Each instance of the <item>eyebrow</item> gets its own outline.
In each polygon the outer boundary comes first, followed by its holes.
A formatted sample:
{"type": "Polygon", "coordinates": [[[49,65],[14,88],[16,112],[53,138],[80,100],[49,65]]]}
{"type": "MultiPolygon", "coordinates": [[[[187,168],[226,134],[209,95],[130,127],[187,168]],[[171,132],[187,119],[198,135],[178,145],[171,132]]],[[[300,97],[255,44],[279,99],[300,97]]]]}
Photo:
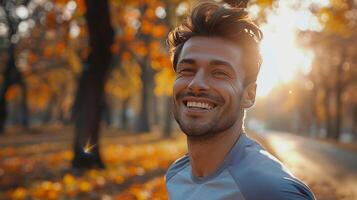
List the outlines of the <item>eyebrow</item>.
{"type": "Polygon", "coordinates": [[[193,59],[192,59],[186,58],[188,59],[183,59],[179,61],[177,65],[185,63],[188,64],[196,64],[196,61],[193,59]]]}
{"type": "MultiPolygon", "coordinates": [[[[230,68],[234,71],[235,71],[233,66],[228,62],[220,60],[214,60],[210,61],[209,66],[213,65],[221,65],[226,66],[230,68]]],[[[197,62],[193,59],[189,58],[185,58],[181,60],[180,60],[177,65],[182,64],[191,64],[195,65],[196,63],[197,62]]]]}
{"type": "Polygon", "coordinates": [[[220,60],[214,60],[210,62],[210,65],[222,65],[226,66],[230,68],[234,71],[235,71],[233,66],[228,62],[220,60]]]}

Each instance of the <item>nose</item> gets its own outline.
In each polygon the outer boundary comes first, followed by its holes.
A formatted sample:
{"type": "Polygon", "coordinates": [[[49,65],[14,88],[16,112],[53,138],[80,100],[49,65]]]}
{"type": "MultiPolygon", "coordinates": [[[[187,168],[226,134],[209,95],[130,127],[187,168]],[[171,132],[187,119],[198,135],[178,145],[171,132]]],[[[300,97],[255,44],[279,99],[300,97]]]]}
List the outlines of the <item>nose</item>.
{"type": "Polygon", "coordinates": [[[209,86],[205,76],[205,74],[203,70],[198,70],[188,86],[189,90],[190,90],[195,93],[202,92],[200,91],[205,91],[209,89],[209,86]]]}

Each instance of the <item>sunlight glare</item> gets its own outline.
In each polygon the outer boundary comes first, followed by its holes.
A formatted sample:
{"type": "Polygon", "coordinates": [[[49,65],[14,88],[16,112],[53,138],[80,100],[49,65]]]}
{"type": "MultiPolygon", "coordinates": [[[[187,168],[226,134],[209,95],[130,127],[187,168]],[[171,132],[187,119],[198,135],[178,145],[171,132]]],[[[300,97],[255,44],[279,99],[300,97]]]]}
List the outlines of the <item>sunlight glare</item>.
{"type": "Polygon", "coordinates": [[[26,19],[29,15],[29,11],[28,10],[25,6],[21,5],[22,6],[17,7],[15,11],[16,15],[20,18],[22,19],[26,19]]]}
{"type": "Polygon", "coordinates": [[[90,143],[90,139],[89,139],[86,144],[84,148],[83,146],[83,152],[87,154],[90,154],[92,150],[96,145],[96,144],[91,145],[90,143]]]}
{"type": "Polygon", "coordinates": [[[260,26],[264,34],[264,37],[260,46],[263,62],[260,73],[257,81],[258,85],[257,96],[266,96],[276,85],[292,80],[297,72],[305,74],[309,73],[311,64],[313,59],[313,52],[303,49],[298,46],[297,35],[299,30],[313,30],[318,31],[322,29],[322,28],[315,16],[308,11],[307,8],[300,8],[304,10],[296,10],[291,4],[286,1],[279,1],[277,9],[267,15],[267,22],[260,26]]]}

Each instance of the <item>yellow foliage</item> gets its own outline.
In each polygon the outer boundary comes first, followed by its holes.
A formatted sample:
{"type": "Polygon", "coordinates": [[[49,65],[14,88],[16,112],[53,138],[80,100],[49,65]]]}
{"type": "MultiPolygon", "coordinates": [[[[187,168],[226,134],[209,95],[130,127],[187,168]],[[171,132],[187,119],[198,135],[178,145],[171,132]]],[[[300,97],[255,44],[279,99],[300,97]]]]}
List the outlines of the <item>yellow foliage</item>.
{"type": "Polygon", "coordinates": [[[28,87],[28,103],[30,108],[35,109],[44,109],[48,102],[50,97],[50,90],[49,85],[45,84],[44,83],[38,75],[33,74],[31,75],[26,77],[26,83],[28,87]]]}
{"type": "MultiPolygon", "coordinates": [[[[78,198],[89,199],[92,191],[103,195],[101,188],[112,188],[112,186],[123,184],[127,180],[137,176],[145,175],[145,173],[157,170],[165,170],[176,158],[181,156],[187,151],[185,142],[183,137],[176,140],[161,140],[152,144],[153,135],[144,137],[134,136],[130,138],[133,144],[112,144],[104,145],[102,150],[103,154],[103,158],[108,166],[106,170],[91,170],[77,177],[70,174],[65,174],[62,179],[57,181],[36,179],[37,175],[41,176],[44,172],[59,173],[64,168],[58,168],[61,164],[52,167],[50,163],[54,160],[59,160],[67,166],[70,162],[64,155],[69,150],[61,150],[51,154],[38,156],[33,152],[46,152],[59,148],[52,143],[42,144],[38,144],[27,147],[5,148],[0,148],[0,155],[8,157],[11,154],[11,158],[0,164],[0,169],[4,170],[6,175],[12,173],[14,176],[10,179],[17,179],[28,178],[27,175],[31,173],[31,179],[28,183],[27,188],[16,188],[6,194],[5,199],[76,199],[78,198]],[[24,164],[32,166],[41,166],[40,168],[35,167],[28,171],[23,170],[24,164]],[[137,141],[151,141],[142,143],[137,141]],[[8,167],[11,165],[12,170],[8,167]]],[[[164,182],[163,177],[159,177],[140,185],[134,184],[125,190],[120,192],[114,199],[166,199],[167,195],[164,182]]],[[[59,174],[48,177],[56,180],[59,174]]],[[[1,178],[0,185],[3,183],[1,178]]]]}
{"type": "Polygon", "coordinates": [[[330,3],[333,8],[339,10],[344,10],[348,9],[349,5],[348,7],[349,2],[348,1],[350,0],[330,0],[330,3]]]}
{"type": "Polygon", "coordinates": [[[68,174],[66,174],[63,178],[63,182],[66,186],[70,186],[76,184],[76,180],[75,179],[72,175],[68,174]]]}
{"type": "Polygon", "coordinates": [[[175,78],[175,74],[173,70],[170,68],[166,68],[168,67],[164,68],[159,72],[155,75],[155,81],[156,85],[155,90],[155,95],[159,96],[164,95],[171,96],[172,94],[172,89],[175,78]]]}
{"type": "Polygon", "coordinates": [[[63,153],[63,157],[64,159],[69,161],[70,160],[73,158],[73,153],[70,151],[66,151],[63,153]]]}
{"type": "Polygon", "coordinates": [[[70,66],[70,68],[75,74],[79,74],[81,71],[82,66],[81,63],[79,56],[76,54],[73,48],[68,48],[67,51],[68,62],[70,66]]]}
{"type": "Polygon", "coordinates": [[[159,70],[163,67],[162,66],[160,62],[156,60],[152,60],[150,63],[151,67],[155,70],[159,70]]]}
{"type": "Polygon", "coordinates": [[[117,184],[122,184],[125,180],[124,176],[120,175],[118,175],[114,177],[113,181],[117,184]]]}
{"type": "Polygon", "coordinates": [[[33,191],[32,192],[32,196],[36,197],[34,198],[43,199],[54,200],[59,198],[60,192],[61,190],[62,192],[62,186],[60,183],[56,182],[44,181],[33,191]]]}
{"type": "Polygon", "coordinates": [[[86,192],[84,193],[89,192],[92,190],[92,186],[90,182],[86,181],[82,180],[84,181],[80,181],[79,184],[79,190],[82,192],[86,192]]]}
{"type": "Polygon", "coordinates": [[[47,77],[47,82],[51,93],[59,93],[63,92],[63,86],[67,84],[69,84],[68,79],[68,77],[66,71],[61,69],[57,69],[59,70],[52,70],[48,72],[47,77]]]}
{"type": "Polygon", "coordinates": [[[319,19],[325,26],[325,31],[331,33],[340,35],[345,36],[351,35],[345,15],[345,10],[338,10],[333,12],[328,8],[322,8],[318,15],[319,19]]]}
{"type": "Polygon", "coordinates": [[[123,70],[121,70],[117,69],[112,71],[110,79],[108,80],[105,88],[106,92],[117,98],[122,100],[126,99],[131,96],[135,95],[141,89],[141,85],[140,74],[141,73],[140,68],[138,65],[132,62],[124,62],[122,66],[123,70]]]}
{"type": "Polygon", "coordinates": [[[27,194],[27,190],[24,188],[17,188],[12,194],[12,199],[17,200],[21,200],[26,198],[27,194]]]}
{"type": "Polygon", "coordinates": [[[271,7],[274,1],[275,0],[258,0],[256,1],[259,6],[264,8],[267,7],[271,7]]]}

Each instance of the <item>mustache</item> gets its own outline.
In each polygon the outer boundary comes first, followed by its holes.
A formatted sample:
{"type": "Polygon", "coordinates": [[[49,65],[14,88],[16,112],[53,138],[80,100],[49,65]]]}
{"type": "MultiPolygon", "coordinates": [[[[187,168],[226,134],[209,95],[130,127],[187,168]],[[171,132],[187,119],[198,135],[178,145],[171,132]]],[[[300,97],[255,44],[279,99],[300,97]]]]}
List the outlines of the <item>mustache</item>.
{"type": "Polygon", "coordinates": [[[224,99],[220,96],[211,94],[206,92],[194,93],[190,91],[183,91],[185,92],[181,92],[176,95],[176,99],[181,99],[187,97],[193,97],[200,98],[198,97],[209,99],[215,102],[222,103],[224,102],[224,99]]]}

